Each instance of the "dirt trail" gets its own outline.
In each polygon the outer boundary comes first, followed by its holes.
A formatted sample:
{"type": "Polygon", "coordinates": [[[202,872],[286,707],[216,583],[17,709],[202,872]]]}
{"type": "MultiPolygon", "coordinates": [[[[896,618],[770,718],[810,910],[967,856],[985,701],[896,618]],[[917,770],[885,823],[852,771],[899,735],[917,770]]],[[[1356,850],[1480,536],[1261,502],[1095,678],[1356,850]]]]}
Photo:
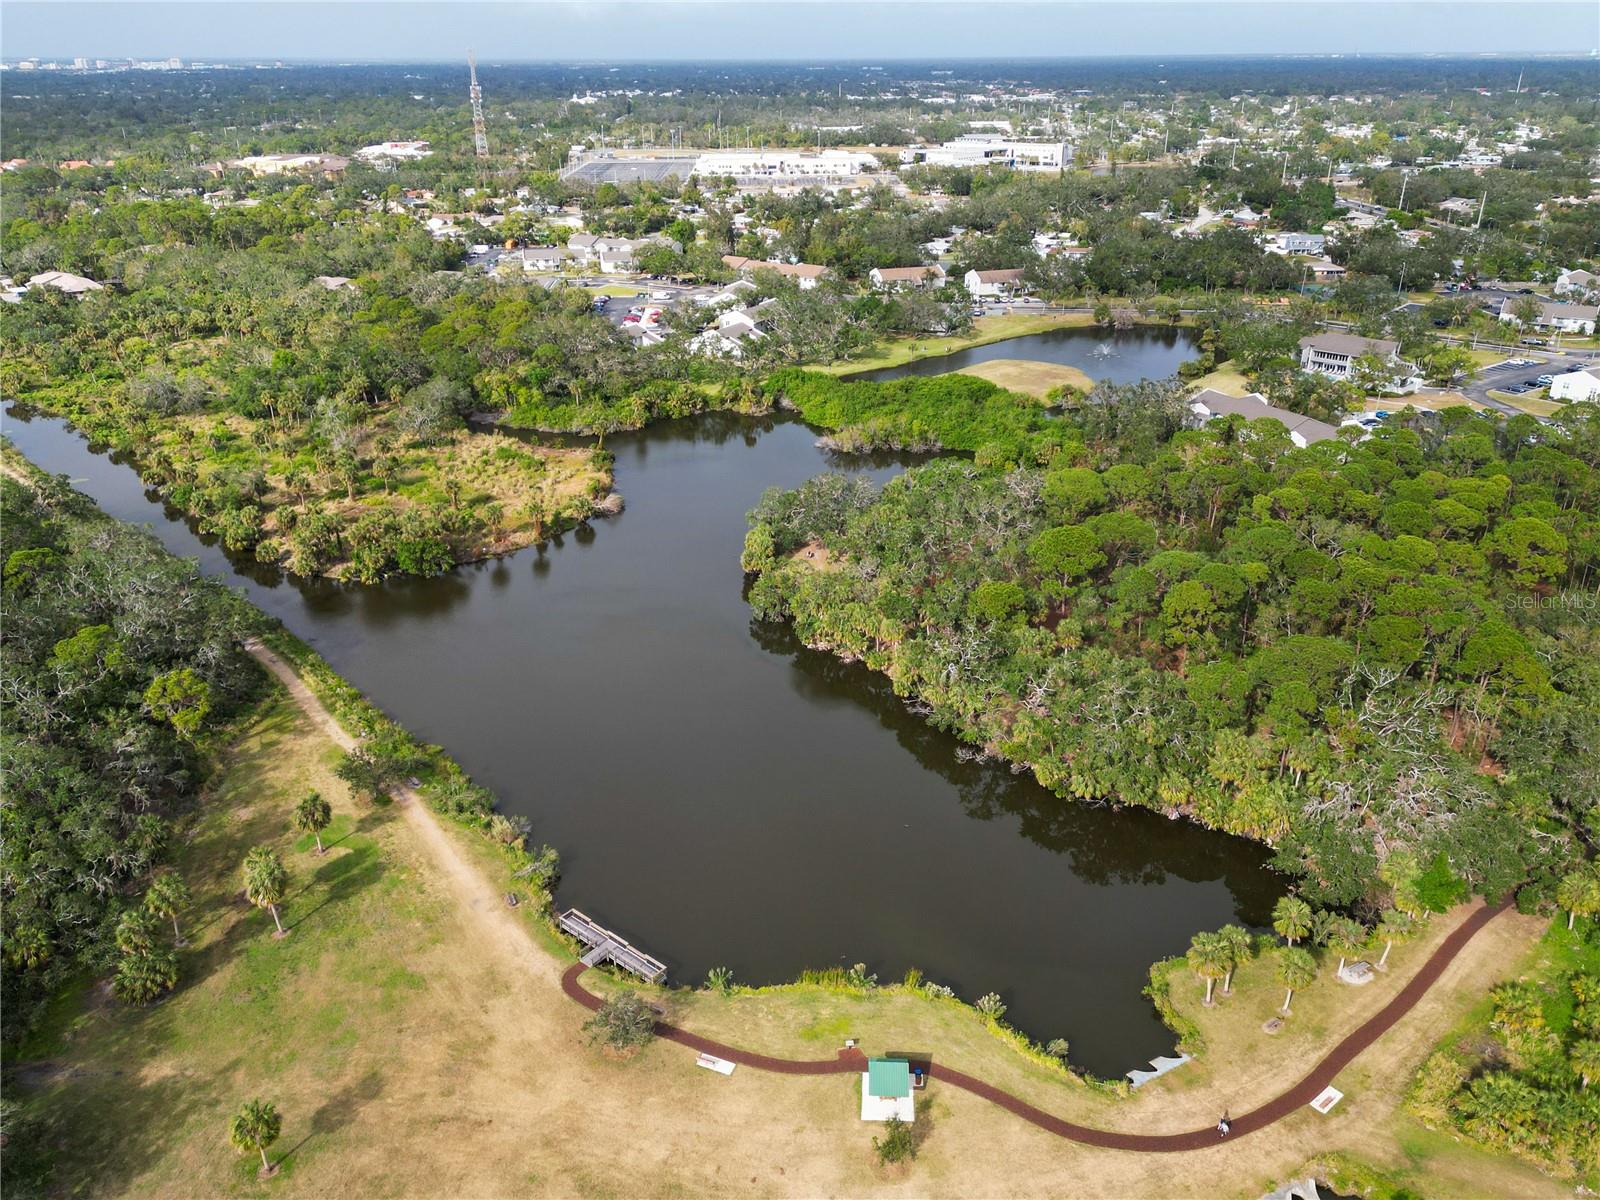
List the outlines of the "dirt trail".
{"type": "MultiPolygon", "coordinates": [[[[1340,1041],[1311,1071],[1280,1095],[1231,1120],[1230,1140],[1266,1128],[1308,1105],[1346,1066],[1411,1010],[1477,931],[1510,905],[1505,901],[1497,906],[1479,905],[1442,943],[1408,983],[1378,1012],[1340,1041]]],[[[1154,1153],[1197,1151],[1216,1147],[1220,1135],[1214,1127],[1178,1133],[1154,1134],[1094,1129],[1054,1116],[983,1080],[948,1067],[931,1066],[929,1077],[986,1099],[1038,1127],[1068,1140],[1094,1147],[1154,1153]]],[[[861,1070],[865,1060],[856,1049],[841,1051],[836,1059],[790,1060],[755,1054],[708,1039],[660,1021],[656,1032],[666,1039],[752,1068],[786,1074],[826,1074],[861,1070]]],[[[583,987],[578,977],[588,968],[580,962],[567,969],[560,982],[567,995],[592,1010],[600,1007],[601,999],[583,987]]]]}
{"type": "MultiPolygon", "coordinates": [[[[464,924],[498,955],[546,981],[556,981],[559,965],[531,941],[524,925],[505,907],[502,898],[441,827],[415,790],[402,786],[395,797],[398,807],[471,919],[464,924]]],[[[1479,929],[1508,908],[1508,902],[1493,907],[1481,905],[1440,943],[1435,952],[1389,1003],[1338,1043],[1311,1071],[1277,1097],[1233,1119],[1230,1141],[1265,1128],[1302,1108],[1362,1052],[1412,1010],[1479,929]]],[[[1167,1134],[1148,1134],[1088,1128],[1059,1118],[977,1078],[947,1067],[934,1067],[929,1077],[986,1099],[1034,1125],[1063,1138],[1089,1146],[1147,1152],[1196,1151],[1215,1147],[1219,1138],[1214,1128],[1167,1134]]],[[[792,1060],[764,1055],[730,1046],[662,1022],[657,1031],[666,1040],[760,1070],[793,1075],[819,1075],[860,1071],[866,1061],[857,1049],[844,1050],[832,1059],[792,1060]]],[[[349,751],[359,743],[342,728],[288,663],[253,638],[245,648],[288,688],[296,703],[336,744],[349,751]]],[[[578,980],[587,967],[577,962],[558,975],[560,987],[567,996],[590,1010],[600,1007],[601,999],[578,980]]]]}
{"type": "MultiPolygon", "coordinates": [[[[557,965],[531,942],[526,930],[479,868],[465,857],[450,835],[443,830],[421,796],[407,785],[395,789],[394,801],[411,830],[415,833],[464,911],[472,915],[465,925],[501,957],[549,982],[557,979],[557,965]]],[[[360,741],[344,730],[290,664],[260,642],[250,638],[244,648],[283,683],[298,706],[337,745],[347,751],[356,747],[360,741]]]]}

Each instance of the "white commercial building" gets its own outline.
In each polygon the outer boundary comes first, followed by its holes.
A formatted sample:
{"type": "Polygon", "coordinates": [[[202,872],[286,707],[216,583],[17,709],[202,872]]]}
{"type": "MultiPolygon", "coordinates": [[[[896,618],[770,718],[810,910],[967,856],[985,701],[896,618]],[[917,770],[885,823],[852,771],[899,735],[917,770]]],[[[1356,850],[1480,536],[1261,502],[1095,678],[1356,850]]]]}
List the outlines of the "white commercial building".
{"type": "Polygon", "coordinates": [[[1071,164],[1073,154],[1071,145],[1065,142],[1021,140],[980,133],[964,135],[937,147],[913,148],[902,151],[900,156],[902,163],[962,167],[1003,166],[1019,170],[1061,170],[1071,164]]]}
{"type": "Polygon", "coordinates": [[[695,159],[692,172],[697,178],[731,176],[737,178],[760,177],[794,178],[849,177],[877,170],[879,162],[872,154],[839,150],[828,150],[816,152],[777,150],[720,150],[705,152],[695,159]]]}
{"type": "Polygon", "coordinates": [[[433,154],[428,141],[387,141],[363,147],[354,152],[357,157],[367,161],[390,160],[417,160],[433,154]]]}

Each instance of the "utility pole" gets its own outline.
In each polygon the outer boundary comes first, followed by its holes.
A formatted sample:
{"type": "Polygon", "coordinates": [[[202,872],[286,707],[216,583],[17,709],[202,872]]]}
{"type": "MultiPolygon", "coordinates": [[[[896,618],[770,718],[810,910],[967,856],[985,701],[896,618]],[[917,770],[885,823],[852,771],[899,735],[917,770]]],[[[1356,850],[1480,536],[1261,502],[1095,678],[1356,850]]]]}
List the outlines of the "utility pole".
{"type": "Polygon", "coordinates": [[[469,50],[469,96],[471,104],[475,153],[478,158],[482,159],[488,157],[488,146],[485,123],[482,106],[482,90],[477,79],[474,53],[469,50]]]}
{"type": "Polygon", "coordinates": [[[1486,205],[1487,191],[1485,188],[1480,201],[1480,206],[1474,227],[1475,231],[1481,229],[1481,225],[1486,205]]]}
{"type": "Polygon", "coordinates": [[[1409,174],[1402,167],[1402,186],[1397,207],[1404,212],[1404,202],[1406,189],[1409,179],[1409,174]]]}

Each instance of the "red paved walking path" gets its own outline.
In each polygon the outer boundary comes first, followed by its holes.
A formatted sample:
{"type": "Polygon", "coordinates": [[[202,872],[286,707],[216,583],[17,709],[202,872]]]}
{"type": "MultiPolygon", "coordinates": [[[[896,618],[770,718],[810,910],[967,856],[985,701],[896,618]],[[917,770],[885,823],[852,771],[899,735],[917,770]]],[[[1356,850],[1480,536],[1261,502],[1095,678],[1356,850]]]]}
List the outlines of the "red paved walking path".
{"type": "MultiPolygon", "coordinates": [[[[1306,1105],[1356,1057],[1411,1010],[1471,938],[1509,904],[1509,900],[1493,907],[1482,905],[1447,936],[1422,967],[1383,1008],[1345,1038],[1296,1085],[1275,1098],[1231,1120],[1231,1137],[1243,1136],[1266,1127],[1306,1105]]],[[[1148,1152],[1191,1151],[1217,1145],[1219,1138],[1214,1125],[1187,1133],[1145,1134],[1093,1129],[1061,1119],[975,1077],[948,1067],[933,1065],[929,1077],[985,1098],[1050,1133],[1090,1146],[1148,1152]]],[[[657,1022],[656,1033],[666,1040],[755,1069],[794,1075],[858,1073],[865,1069],[866,1057],[856,1048],[841,1050],[834,1059],[793,1060],[752,1053],[692,1033],[665,1022],[657,1022]]],[[[598,1009],[603,1001],[578,981],[587,967],[579,961],[561,976],[564,993],[590,1010],[598,1009]]]]}

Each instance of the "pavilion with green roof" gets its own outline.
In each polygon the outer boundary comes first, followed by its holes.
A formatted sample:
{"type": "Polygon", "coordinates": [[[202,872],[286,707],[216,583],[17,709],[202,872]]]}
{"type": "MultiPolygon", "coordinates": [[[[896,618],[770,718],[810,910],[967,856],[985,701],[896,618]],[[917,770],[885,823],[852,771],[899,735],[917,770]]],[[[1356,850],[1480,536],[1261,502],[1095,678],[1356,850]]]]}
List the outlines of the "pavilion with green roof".
{"type": "Polygon", "coordinates": [[[862,1104],[861,1119],[865,1121],[886,1121],[896,1118],[907,1123],[914,1120],[915,1112],[909,1061],[901,1059],[876,1058],[868,1060],[868,1070],[862,1074],[862,1104]]]}

